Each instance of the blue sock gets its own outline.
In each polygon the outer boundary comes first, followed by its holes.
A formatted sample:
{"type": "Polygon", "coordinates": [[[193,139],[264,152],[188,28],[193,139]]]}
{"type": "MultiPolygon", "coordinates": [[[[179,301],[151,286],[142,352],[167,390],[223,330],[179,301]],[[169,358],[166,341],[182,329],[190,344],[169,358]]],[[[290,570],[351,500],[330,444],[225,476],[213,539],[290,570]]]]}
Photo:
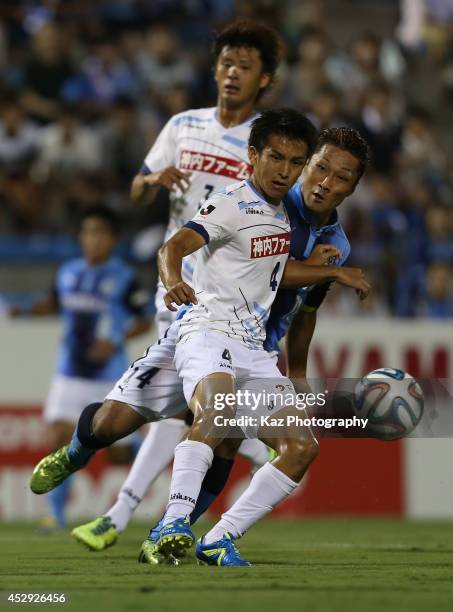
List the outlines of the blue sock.
{"type": "Polygon", "coordinates": [[[72,477],[69,477],[49,493],[48,498],[48,502],[51,514],[57,522],[59,527],[64,528],[66,525],[65,512],[66,506],[69,496],[72,481],[72,477]]]}
{"type": "Polygon", "coordinates": [[[233,465],[234,461],[230,459],[226,459],[216,456],[214,456],[211,466],[207,472],[202,484],[200,492],[195,507],[190,516],[190,521],[193,525],[198,519],[212,504],[222,491],[226,483],[233,465]]]}
{"type": "Polygon", "coordinates": [[[78,467],[79,469],[85,466],[96,451],[96,449],[89,448],[83,445],[80,441],[77,434],[77,428],[72,437],[68,450],[68,456],[72,464],[78,467]]]}
{"type": "Polygon", "coordinates": [[[212,493],[201,488],[200,492],[194,509],[190,515],[190,521],[191,525],[195,523],[199,518],[212,504],[218,496],[218,494],[212,493]]]}

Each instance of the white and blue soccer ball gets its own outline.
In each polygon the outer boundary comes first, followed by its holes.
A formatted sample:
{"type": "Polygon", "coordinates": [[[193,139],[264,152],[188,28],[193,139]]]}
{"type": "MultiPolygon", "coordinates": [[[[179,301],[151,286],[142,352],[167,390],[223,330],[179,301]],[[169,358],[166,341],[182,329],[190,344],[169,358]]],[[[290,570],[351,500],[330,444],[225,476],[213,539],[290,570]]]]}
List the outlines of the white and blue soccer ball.
{"type": "Polygon", "coordinates": [[[417,381],[409,374],[399,369],[387,368],[380,368],[365,375],[355,387],[353,407],[357,417],[369,420],[365,430],[372,436],[384,440],[395,440],[409,435],[418,425],[423,415],[424,403],[423,391],[417,381]]]}

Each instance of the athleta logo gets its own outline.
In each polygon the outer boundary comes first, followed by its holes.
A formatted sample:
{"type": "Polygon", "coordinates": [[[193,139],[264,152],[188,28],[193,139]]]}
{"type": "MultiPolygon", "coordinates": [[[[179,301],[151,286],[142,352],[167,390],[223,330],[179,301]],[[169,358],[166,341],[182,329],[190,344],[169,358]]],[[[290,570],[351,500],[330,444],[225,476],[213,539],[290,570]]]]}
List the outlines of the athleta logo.
{"type": "Polygon", "coordinates": [[[195,500],[189,496],[180,494],[181,493],[175,493],[171,495],[170,496],[170,500],[180,500],[187,501],[195,505],[196,504],[196,500],[195,500]]]}
{"type": "Polygon", "coordinates": [[[241,161],[194,151],[186,150],[182,150],[180,154],[179,169],[193,170],[224,176],[234,179],[241,180],[247,179],[251,174],[252,168],[248,163],[241,161]]]}
{"type": "Polygon", "coordinates": [[[208,215],[215,210],[215,206],[214,206],[211,204],[201,209],[200,212],[201,215],[206,216],[208,215]]]}
{"type": "Polygon", "coordinates": [[[130,497],[132,499],[138,503],[139,503],[143,500],[141,498],[134,494],[132,490],[128,488],[123,488],[122,491],[124,493],[130,497]]]}
{"type": "Polygon", "coordinates": [[[251,238],[251,258],[258,258],[281,254],[288,253],[290,246],[290,233],[283,233],[275,235],[251,238]]]}

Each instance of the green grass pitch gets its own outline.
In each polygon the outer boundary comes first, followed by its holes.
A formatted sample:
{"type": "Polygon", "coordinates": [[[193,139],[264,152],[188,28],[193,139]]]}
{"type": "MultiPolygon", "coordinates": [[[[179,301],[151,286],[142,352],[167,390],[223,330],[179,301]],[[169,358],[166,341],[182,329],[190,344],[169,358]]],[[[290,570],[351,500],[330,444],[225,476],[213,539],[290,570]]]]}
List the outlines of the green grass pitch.
{"type": "MultiPolygon", "coordinates": [[[[88,552],[65,533],[42,535],[31,525],[0,525],[0,587],[3,591],[2,609],[19,605],[4,606],[5,592],[65,592],[69,600],[68,604],[45,604],[45,608],[87,611],[149,610],[154,612],[184,610],[220,612],[316,611],[399,612],[453,611],[453,524],[445,522],[403,522],[395,520],[342,519],[284,521],[269,519],[260,523],[238,543],[244,556],[255,564],[250,568],[218,568],[197,566],[192,556],[180,567],[153,567],[137,563],[140,542],[146,533],[146,525],[133,524],[113,548],[101,553],[88,552]]],[[[197,534],[203,533],[203,526],[197,526],[197,534]]]]}

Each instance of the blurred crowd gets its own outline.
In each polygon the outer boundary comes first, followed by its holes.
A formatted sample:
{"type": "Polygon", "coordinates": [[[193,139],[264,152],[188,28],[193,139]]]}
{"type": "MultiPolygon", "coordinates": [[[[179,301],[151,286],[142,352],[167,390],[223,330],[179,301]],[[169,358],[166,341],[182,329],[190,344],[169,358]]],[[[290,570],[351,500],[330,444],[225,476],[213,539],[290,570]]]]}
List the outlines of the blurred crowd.
{"type": "Polygon", "coordinates": [[[361,304],[348,293],[332,291],[324,310],[330,314],[446,318],[453,315],[453,167],[445,134],[453,98],[453,0],[400,0],[398,24],[389,24],[387,35],[377,35],[366,21],[366,9],[373,1],[342,0],[335,4],[358,8],[354,36],[340,44],[326,15],[329,0],[108,0],[93,2],[88,0],[2,1],[0,8],[0,260],[27,263],[27,246],[39,236],[41,248],[64,258],[66,249],[54,249],[60,238],[75,239],[77,219],[84,208],[103,201],[120,215],[130,256],[152,262],[167,214],[165,193],[156,207],[134,211],[128,199],[130,184],[160,129],[171,115],[189,108],[216,104],[209,49],[213,31],[239,16],[264,20],[276,27],[286,43],[286,57],[273,90],[263,100],[263,106],[290,105],[304,110],[319,128],[348,124],[361,130],[373,149],[373,167],[340,213],[352,246],[351,264],[365,268],[375,287],[372,297],[361,304]],[[432,104],[420,104],[414,82],[425,88],[433,84],[432,104]]]}

